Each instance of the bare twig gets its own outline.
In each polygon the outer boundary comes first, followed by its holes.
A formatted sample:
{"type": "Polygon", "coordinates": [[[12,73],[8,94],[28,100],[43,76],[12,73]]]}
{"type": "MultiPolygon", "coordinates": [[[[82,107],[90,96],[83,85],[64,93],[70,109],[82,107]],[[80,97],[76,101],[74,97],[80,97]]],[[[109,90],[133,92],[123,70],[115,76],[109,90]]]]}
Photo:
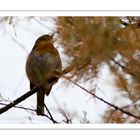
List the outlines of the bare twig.
{"type": "MultiPolygon", "coordinates": [[[[33,109],[20,106],[16,106],[16,105],[13,107],[25,110],[37,112],[35,111],[37,110],[33,109]]],[[[9,104],[4,103],[0,103],[0,105],[4,105],[5,106],[9,104]]]]}
{"type": "MultiPolygon", "coordinates": [[[[60,73],[62,74],[58,73],[58,77],[62,77],[74,84],[80,88],[85,91],[99,100],[112,107],[116,110],[122,111],[121,112],[126,114],[130,116],[140,120],[140,117],[133,114],[124,110],[123,109],[118,107],[118,106],[112,104],[99,97],[92,92],[86,89],[80,85],[73,81],[69,78],[63,75],[67,73],[71,70],[71,67],[67,67],[69,68],[64,69],[62,73],[60,73]]],[[[0,114],[4,113],[5,112],[11,108],[16,106],[16,105],[32,95],[38,91],[40,86],[38,85],[31,90],[23,95],[12,102],[8,104],[2,108],[0,108],[0,114]]],[[[46,105],[45,106],[45,107],[49,114],[49,116],[45,114],[42,116],[45,116],[52,121],[54,122],[52,123],[58,123],[58,122],[54,120],[51,114],[46,105]]],[[[31,109],[29,109],[32,111],[35,111],[31,109]]]]}
{"type": "Polygon", "coordinates": [[[46,25],[42,22],[41,21],[41,20],[35,17],[32,19],[34,20],[42,26],[48,29],[53,32],[54,32],[56,31],[52,28],[46,25]]]}
{"type": "Polygon", "coordinates": [[[83,111],[84,116],[82,121],[79,122],[86,124],[89,124],[90,122],[91,121],[87,120],[87,112],[85,111],[83,111]]]}
{"type": "Polygon", "coordinates": [[[57,123],[58,125],[58,122],[47,115],[45,114],[42,115],[46,117],[53,122],[55,125],[57,123]]]}
{"type": "Polygon", "coordinates": [[[120,20],[121,24],[125,26],[125,27],[131,24],[127,22],[121,20],[121,22],[120,20]]]}
{"type": "Polygon", "coordinates": [[[64,76],[62,77],[68,80],[72,83],[79,87],[80,88],[85,91],[99,100],[112,107],[116,110],[118,110],[122,112],[123,113],[135,118],[140,120],[140,117],[133,114],[124,110],[123,109],[118,107],[118,106],[112,104],[99,97],[93,93],[89,91],[75,82],[68,78],[64,76]]]}
{"type": "Polygon", "coordinates": [[[16,105],[24,100],[32,95],[38,91],[40,86],[38,85],[31,90],[23,95],[12,102],[8,104],[2,108],[0,108],[0,114],[4,113],[5,112],[16,105]]]}
{"type": "Polygon", "coordinates": [[[71,124],[72,122],[71,116],[65,111],[62,109],[60,107],[58,111],[61,113],[61,116],[62,114],[65,120],[62,121],[68,124],[71,124]]]}
{"type": "Polygon", "coordinates": [[[54,124],[59,122],[57,122],[57,120],[56,122],[50,112],[45,103],[44,104],[44,105],[50,117],[50,118],[54,124]]]}
{"type": "MultiPolygon", "coordinates": [[[[12,106],[15,108],[23,109],[23,110],[36,112],[36,109],[33,109],[20,106],[12,106]]],[[[57,123],[59,123],[57,121],[53,119],[52,121],[52,118],[45,114],[42,115],[47,118],[54,123],[54,122],[57,123]]],[[[5,106],[9,104],[4,103],[0,103],[0,105],[5,105],[5,106]]]]}
{"type": "Polygon", "coordinates": [[[122,68],[122,70],[131,75],[134,77],[136,76],[128,69],[117,61],[113,59],[112,60],[113,62],[121,68],[122,68]]]}
{"type": "Polygon", "coordinates": [[[15,24],[13,23],[13,19],[14,18],[10,17],[10,24],[12,24],[14,31],[16,38],[17,36],[16,29],[15,28],[15,24]]]}
{"type": "Polygon", "coordinates": [[[25,52],[28,56],[29,52],[24,45],[20,42],[9,32],[8,33],[9,35],[13,41],[19,45],[24,52],[25,52]]]}

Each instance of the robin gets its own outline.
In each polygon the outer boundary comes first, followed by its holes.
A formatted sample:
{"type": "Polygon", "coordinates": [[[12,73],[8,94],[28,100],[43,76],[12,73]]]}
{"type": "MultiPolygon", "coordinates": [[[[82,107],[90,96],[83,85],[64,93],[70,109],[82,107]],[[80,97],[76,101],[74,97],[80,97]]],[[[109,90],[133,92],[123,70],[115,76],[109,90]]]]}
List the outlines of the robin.
{"type": "Polygon", "coordinates": [[[43,115],[44,113],[44,103],[45,95],[47,95],[48,96],[51,90],[53,85],[57,82],[59,78],[57,73],[62,71],[62,66],[60,56],[58,50],[54,47],[53,42],[53,35],[43,35],[37,39],[33,48],[27,59],[26,66],[26,73],[28,78],[30,82],[30,89],[31,89],[37,85],[40,84],[40,89],[37,94],[37,115],[43,115]]]}

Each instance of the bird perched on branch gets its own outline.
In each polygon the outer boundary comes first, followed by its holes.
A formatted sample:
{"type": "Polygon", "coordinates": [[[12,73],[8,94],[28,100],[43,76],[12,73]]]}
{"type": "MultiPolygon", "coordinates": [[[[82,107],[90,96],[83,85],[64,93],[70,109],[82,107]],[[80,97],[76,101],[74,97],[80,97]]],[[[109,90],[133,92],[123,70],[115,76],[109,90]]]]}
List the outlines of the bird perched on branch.
{"type": "Polygon", "coordinates": [[[37,85],[40,84],[40,89],[37,94],[37,115],[43,115],[44,113],[44,99],[46,94],[48,96],[50,92],[53,85],[58,81],[59,77],[58,78],[58,73],[62,71],[62,66],[60,56],[58,50],[54,47],[53,42],[53,35],[43,35],[37,39],[33,48],[31,52],[28,57],[26,64],[26,70],[27,76],[30,82],[30,89],[31,89],[37,85]]]}

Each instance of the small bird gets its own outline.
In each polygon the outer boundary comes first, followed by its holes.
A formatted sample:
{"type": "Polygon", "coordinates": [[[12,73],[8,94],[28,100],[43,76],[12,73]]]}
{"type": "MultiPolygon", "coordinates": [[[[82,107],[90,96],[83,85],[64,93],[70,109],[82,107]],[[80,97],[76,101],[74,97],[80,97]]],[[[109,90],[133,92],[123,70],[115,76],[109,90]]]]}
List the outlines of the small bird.
{"type": "Polygon", "coordinates": [[[58,80],[59,79],[58,74],[62,72],[62,65],[60,56],[58,50],[54,47],[53,42],[53,35],[49,35],[45,34],[37,39],[33,48],[27,59],[26,66],[26,73],[28,78],[30,82],[30,89],[31,89],[37,85],[40,84],[40,89],[37,94],[37,115],[43,115],[44,113],[44,103],[45,95],[47,95],[48,96],[52,88],[52,87],[58,80]]]}

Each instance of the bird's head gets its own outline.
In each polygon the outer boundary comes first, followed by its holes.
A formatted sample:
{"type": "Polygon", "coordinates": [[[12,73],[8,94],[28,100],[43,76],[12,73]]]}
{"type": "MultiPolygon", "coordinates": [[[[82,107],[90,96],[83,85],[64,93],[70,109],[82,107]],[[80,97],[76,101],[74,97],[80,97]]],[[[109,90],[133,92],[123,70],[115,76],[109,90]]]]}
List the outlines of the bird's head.
{"type": "Polygon", "coordinates": [[[37,43],[44,42],[42,41],[48,42],[53,41],[53,38],[54,34],[50,35],[45,34],[45,35],[42,36],[37,39],[36,42],[37,43]]]}
{"type": "Polygon", "coordinates": [[[53,39],[54,33],[50,35],[46,34],[42,36],[41,36],[37,39],[33,48],[33,50],[37,48],[42,49],[45,47],[46,49],[46,46],[52,46],[53,44],[53,39]]]}

